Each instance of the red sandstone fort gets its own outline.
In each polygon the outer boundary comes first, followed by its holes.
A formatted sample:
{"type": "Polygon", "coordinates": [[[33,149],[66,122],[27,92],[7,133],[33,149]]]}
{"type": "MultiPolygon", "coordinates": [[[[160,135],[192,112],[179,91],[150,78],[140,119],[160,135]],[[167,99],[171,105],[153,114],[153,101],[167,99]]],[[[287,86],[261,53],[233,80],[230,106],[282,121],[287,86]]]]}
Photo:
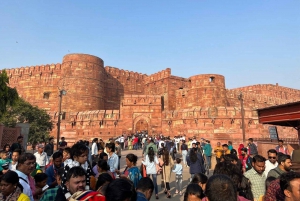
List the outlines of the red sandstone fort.
{"type": "MultiPolygon", "coordinates": [[[[7,70],[10,81],[10,86],[16,87],[20,96],[32,104],[44,109],[50,114],[54,122],[55,127],[50,133],[56,138],[59,102],[59,91],[63,89],[68,92],[62,99],[62,105],[61,136],[66,137],[68,142],[80,139],[89,140],[94,137],[107,138],[119,135],[123,133],[134,133],[141,130],[146,130],[151,134],[157,134],[162,133],[167,136],[182,135],[201,137],[208,139],[222,141],[232,140],[237,143],[242,142],[242,122],[241,103],[238,95],[243,94],[246,140],[250,137],[257,138],[269,138],[268,125],[259,124],[256,109],[300,100],[300,90],[269,84],[261,84],[232,89],[225,89],[225,76],[214,74],[207,74],[195,75],[188,78],[173,76],[170,68],[161,71],[151,75],[143,74],[108,66],[104,67],[103,60],[95,56],[84,54],[69,54],[63,57],[62,64],[55,64],[16,68],[7,70]]],[[[290,127],[277,127],[280,138],[297,138],[296,130],[290,127]]]]}

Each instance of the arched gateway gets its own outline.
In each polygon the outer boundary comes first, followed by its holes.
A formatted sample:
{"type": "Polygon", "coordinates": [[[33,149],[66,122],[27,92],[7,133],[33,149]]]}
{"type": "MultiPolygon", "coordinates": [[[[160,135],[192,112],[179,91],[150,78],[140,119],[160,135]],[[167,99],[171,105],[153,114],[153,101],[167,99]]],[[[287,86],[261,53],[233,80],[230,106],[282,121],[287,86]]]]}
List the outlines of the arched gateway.
{"type": "Polygon", "coordinates": [[[136,117],[133,122],[134,133],[142,131],[146,131],[147,133],[151,133],[150,127],[151,129],[150,122],[150,118],[143,115],[136,117]]]}

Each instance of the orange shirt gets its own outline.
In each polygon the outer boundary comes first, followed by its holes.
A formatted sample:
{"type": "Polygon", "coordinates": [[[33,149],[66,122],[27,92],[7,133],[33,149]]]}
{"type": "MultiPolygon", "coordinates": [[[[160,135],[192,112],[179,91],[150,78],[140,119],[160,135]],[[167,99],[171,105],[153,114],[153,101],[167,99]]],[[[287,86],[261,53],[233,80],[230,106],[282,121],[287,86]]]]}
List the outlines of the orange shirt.
{"type": "Polygon", "coordinates": [[[214,153],[215,153],[217,158],[220,158],[223,152],[223,150],[221,146],[218,146],[214,148],[214,153]]]}

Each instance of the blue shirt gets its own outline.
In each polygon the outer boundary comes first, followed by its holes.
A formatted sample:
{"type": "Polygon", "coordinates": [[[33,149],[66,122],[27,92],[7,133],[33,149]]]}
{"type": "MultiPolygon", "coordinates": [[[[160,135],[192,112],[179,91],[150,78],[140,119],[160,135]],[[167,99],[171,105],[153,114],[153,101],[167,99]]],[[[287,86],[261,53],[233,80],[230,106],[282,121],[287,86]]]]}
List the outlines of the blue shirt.
{"type": "Polygon", "coordinates": [[[207,156],[211,156],[212,154],[211,155],[212,150],[211,145],[208,143],[206,143],[203,149],[204,150],[204,154],[207,156]]]}
{"type": "Polygon", "coordinates": [[[137,197],[136,201],[148,201],[144,194],[140,192],[137,192],[137,197]]]}
{"type": "MultiPolygon", "coordinates": [[[[45,172],[47,175],[48,176],[47,181],[47,185],[49,185],[49,186],[56,180],[55,176],[56,176],[57,169],[55,168],[54,170],[54,165],[52,165],[48,167],[45,172]]],[[[61,167],[64,167],[64,165],[62,162],[61,167]]]]}

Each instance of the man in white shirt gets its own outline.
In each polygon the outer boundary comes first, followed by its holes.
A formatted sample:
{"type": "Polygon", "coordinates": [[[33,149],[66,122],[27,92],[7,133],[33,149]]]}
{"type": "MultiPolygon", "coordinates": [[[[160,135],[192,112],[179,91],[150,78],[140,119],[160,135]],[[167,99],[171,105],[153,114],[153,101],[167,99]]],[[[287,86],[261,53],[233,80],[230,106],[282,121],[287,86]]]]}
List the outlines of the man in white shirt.
{"type": "Polygon", "coordinates": [[[124,144],[125,139],[123,135],[119,138],[118,142],[119,141],[122,149],[125,149],[124,144]]]}
{"type": "Polygon", "coordinates": [[[36,159],[36,163],[40,166],[40,168],[43,172],[45,171],[45,167],[49,162],[46,152],[44,152],[44,145],[40,144],[39,146],[38,144],[38,150],[34,155],[36,159]]]}
{"type": "Polygon", "coordinates": [[[18,161],[17,169],[15,172],[18,174],[19,178],[19,182],[23,187],[23,193],[27,195],[31,199],[29,200],[34,201],[33,194],[30,188],[29,179],[30,173],[34,170],[36,165],[36,161],[35,156],[31,153],[26,153],[21,155],[20,154],[18,161]]]}
{"type": "Polygon", "coordinates": [[[97,163],[98,161],[98,138],[94,138],[92,144],[91,152],[92,160],[92,161],[97,163]]]}
{"type": "Polygon", "coordinates": [[[265,165],[265,175],[268,175],[269,171],[272,169],[276,168],[278,166],[277,157],[277,151],[275,149],[271,149],[267,151],[268,155],[268,160],[266,160],[265,165]]]}

